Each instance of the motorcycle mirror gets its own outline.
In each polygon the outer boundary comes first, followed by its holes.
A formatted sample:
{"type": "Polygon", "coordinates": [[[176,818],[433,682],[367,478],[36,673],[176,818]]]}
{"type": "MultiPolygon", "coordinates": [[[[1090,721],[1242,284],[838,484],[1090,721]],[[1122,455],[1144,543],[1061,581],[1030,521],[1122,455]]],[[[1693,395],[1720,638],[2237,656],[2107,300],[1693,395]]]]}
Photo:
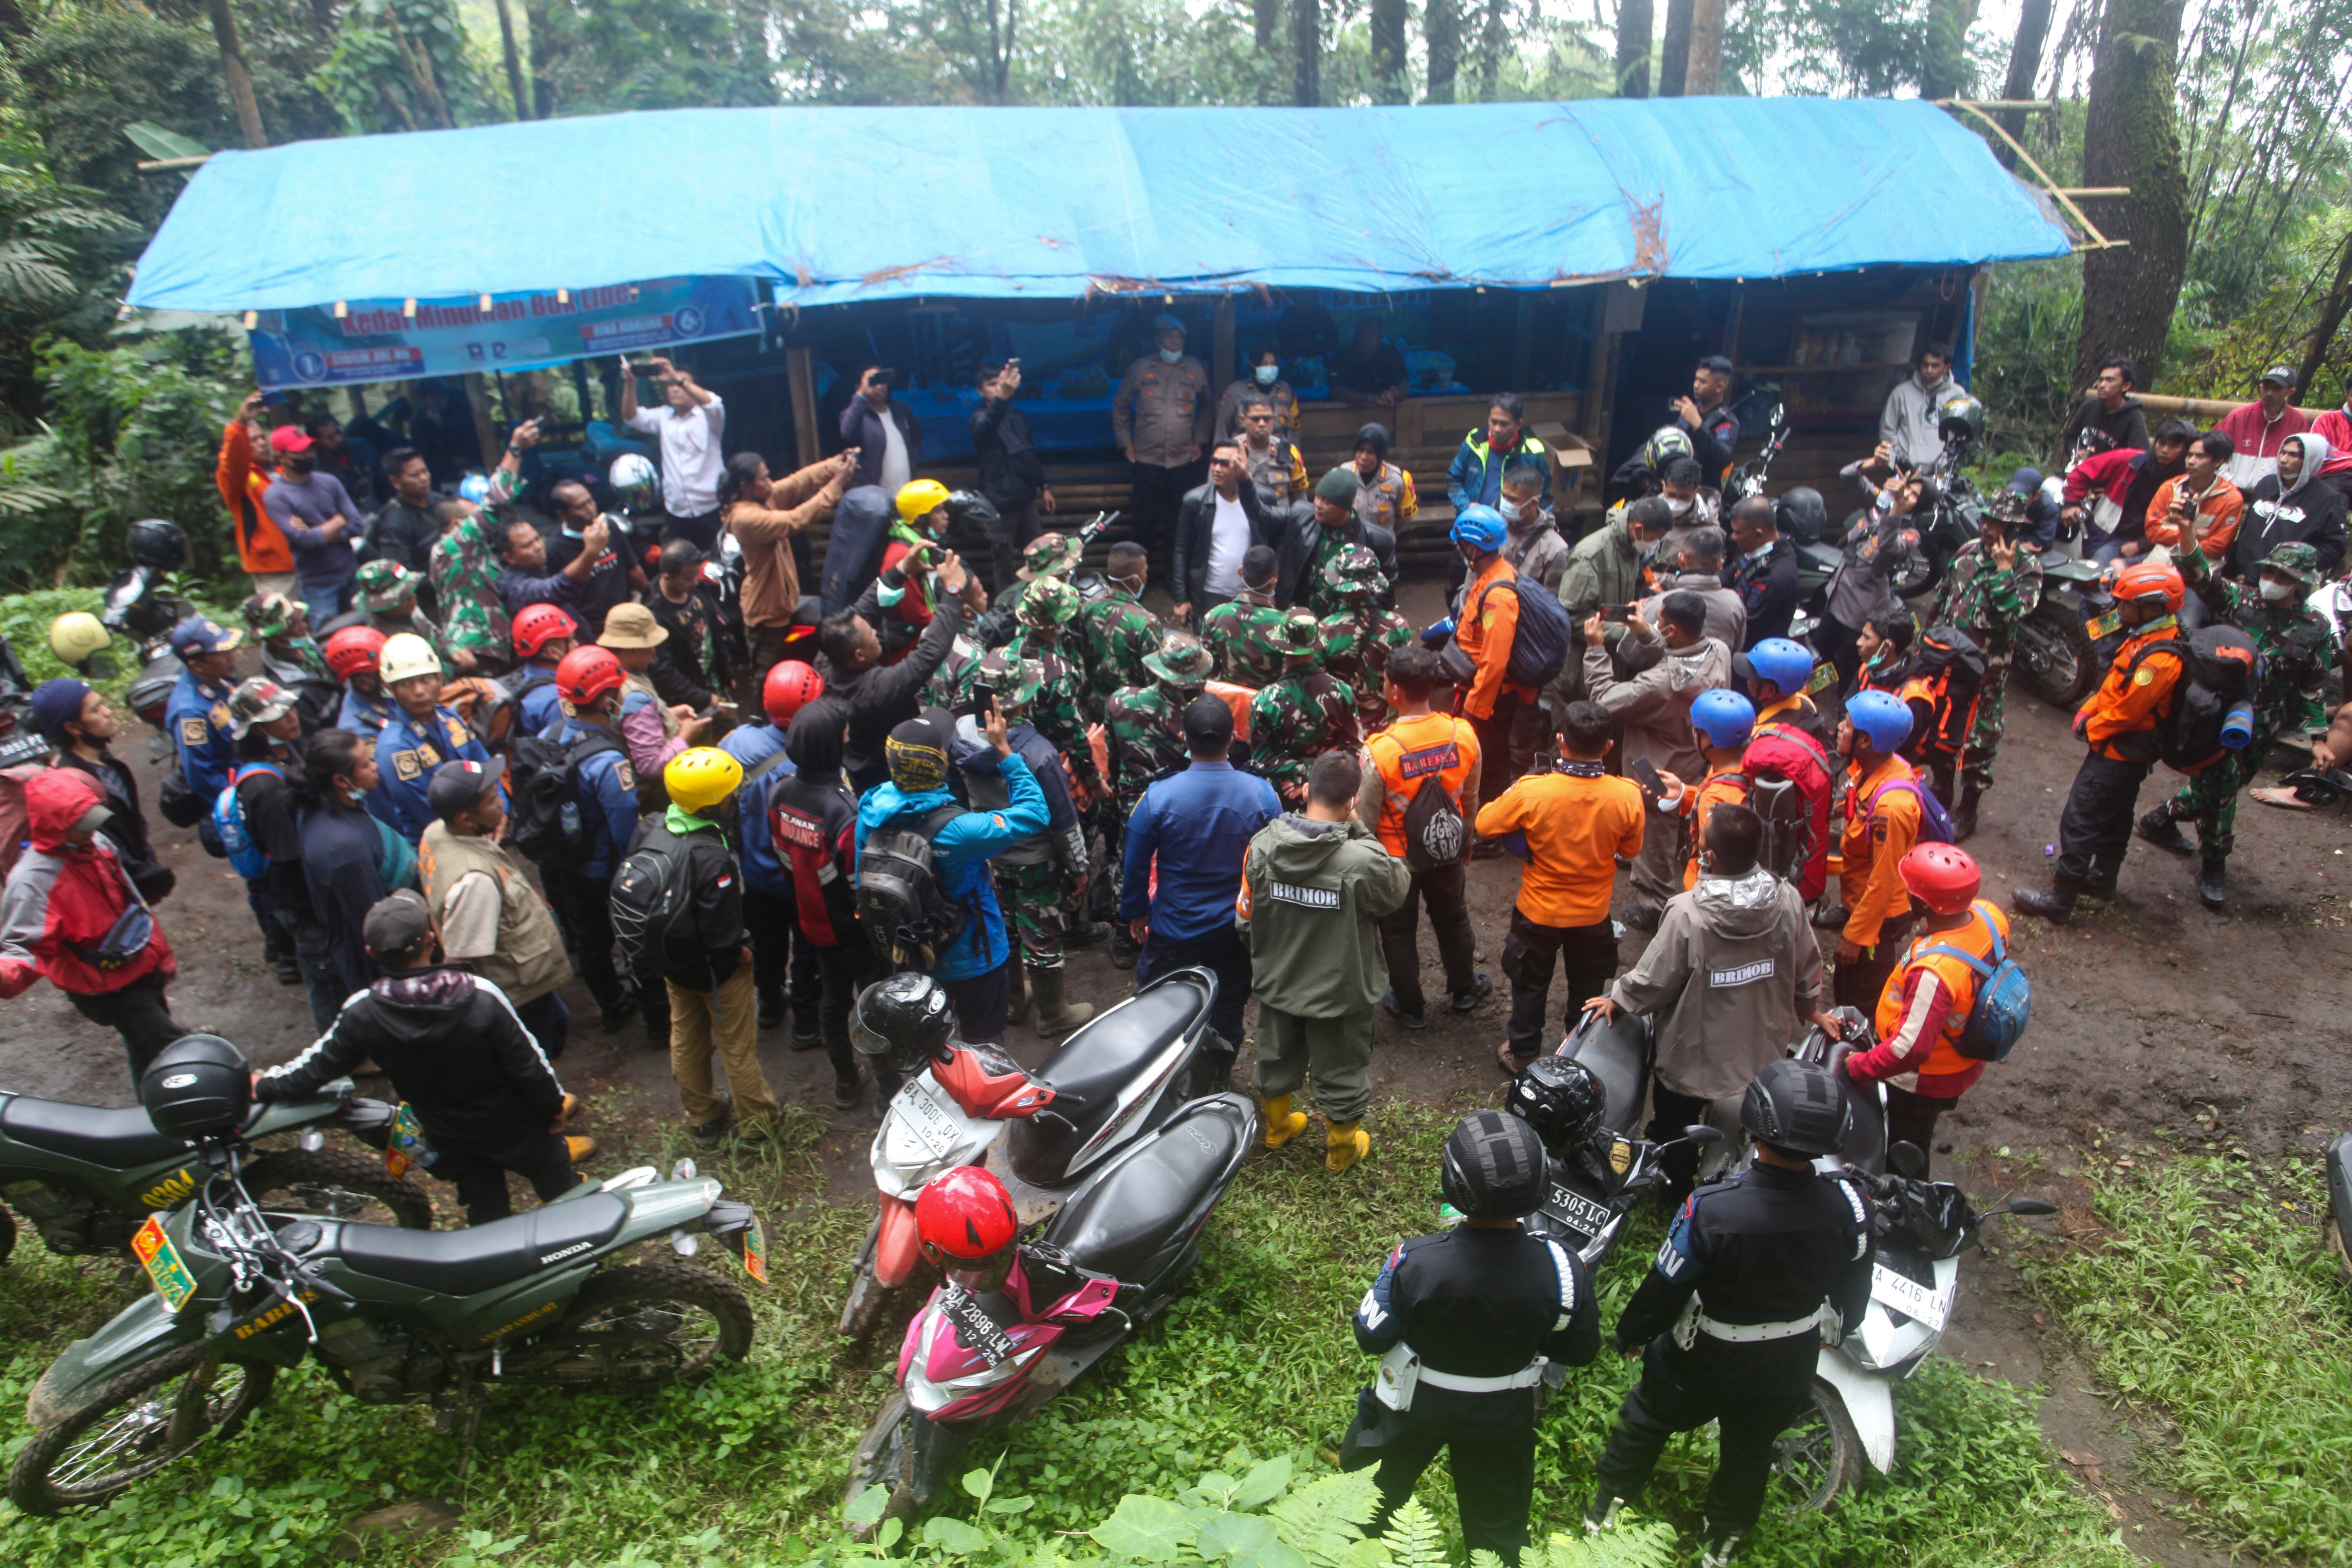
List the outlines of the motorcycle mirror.
{"type": "Polygon", "coordinates": [[[2004,1206],[2006,1212],[2017,1215],[2038,1216],[2055,1215],[2058,1211],[2057,1205],[2045,1200],[2029,1197],[2013,1197],[2004,1206]]]}
{"type": "Polygon", "coordinates": [[[1684,1128],[1682,1141],[1701,1148],[1707,1147],[1724,1142],[1725,1135],[1721,1130],[1709,1125],[1695,1124],[1684,1128]]]}
{"type": "Polygon", "coordinates": [[[669,1179],[673,1181],[687,1181],[695,1179],[698,1174],[698,1168],[692,1159],[683,1157],[677,1161],[671,1171],[669,1179]]]}
{"type": "Polygon", "coordinates": [[[1909,1179],[1916,1180],[1925,1176],[1928,1168],[1927,1157],[1915,1145],[1907,1142],[1897,1142],[1889,1148],[1886,1157],[1887,1163],[1895,1173],[1909,1179]]]}

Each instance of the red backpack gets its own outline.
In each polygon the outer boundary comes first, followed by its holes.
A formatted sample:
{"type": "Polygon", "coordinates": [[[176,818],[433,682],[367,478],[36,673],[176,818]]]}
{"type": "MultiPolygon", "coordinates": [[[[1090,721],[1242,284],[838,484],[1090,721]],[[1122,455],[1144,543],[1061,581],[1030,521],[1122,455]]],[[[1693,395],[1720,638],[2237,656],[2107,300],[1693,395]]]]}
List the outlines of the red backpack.
{"type": "Polygon", "coordinates": [[[1742,757],[1742,769],[1749,782],[1749,805],[1764,820],[1766,831],[1761,860],[1775,875],[1793,882],[1804,901],[1817,900],[1826,886],[1832,785],[1829,756],[1814,738],[1791,723],[1775,722],[1757,728],[1742,757]]]}

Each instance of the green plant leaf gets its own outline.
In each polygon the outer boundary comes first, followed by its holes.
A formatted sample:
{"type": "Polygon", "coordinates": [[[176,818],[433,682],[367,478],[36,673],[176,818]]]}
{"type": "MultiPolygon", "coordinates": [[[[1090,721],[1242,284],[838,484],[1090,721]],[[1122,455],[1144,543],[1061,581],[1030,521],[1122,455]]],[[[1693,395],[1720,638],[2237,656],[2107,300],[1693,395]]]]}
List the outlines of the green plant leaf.
{"type": "Polygon", "coordinates": [[[1292,1460],[1286,1456],[1278,1456],[1257,1464],[1240,1483],[1229,1505],[1238,1510],[1252,1511],[1264,1507],[1283,1494],[1290,1485],[1293,1473],[1292,1460]]]}
{"type": "Polygon", "coordinates": [[[844,1510],[845,1521],[852,1526],[861,1526],[873,1523],[879,1519],[888,1501],[891,1489],[882,1486],[869,1486],[850,1501],[844,1510]]]}
{"type": "Polygon", "coordinates": [[[984,1504],[988,1500],[993,1485],[993,1473],[992,1469],[977,1468],[965,1474],[961,1479],[961,1486],[972,1498],[984,1504]]]}
{"type": "Polygon", "coordinates": [[[209,156],[214,150],[189,137],[144,121],[136,121],[122,126],[123,134],[151,158],[158,160],[209,156]]]}
{"type": "MultiPolygon", "coordinates": [[[[1410,1499],[1393,1513],[1381,1539],[1395,1568],[1448,1568],[1439,1522],[1417,1499],[1410,1499]]],[[[1473,1568],[1487,1568],[1486,1564],[1476,1563],[1474,1557],[1473,1568]]],[[[1502,1568],[1498,1561],[1491,1568],[1502,1568]]]]}
{"type": "Polygon", "coordinates": [[[875,1538],[877,1546],[886,1552],[898,1543],[905,1532],[904,1521],[894,1517],[882,1521],[875,1538]]]}
{"type": "Polygon", "coordinates": [[[1180,1556],[1181,1540],[1192,1529],[1192,1517],[1177,1505],[1160,1498],[1134,1494],[1126,1495],[1110,1519],[1087,1532],[1097,1542],[1113,1553],[1151,1563],[1172,1563],[1180,1556]]]}
{"type": "Polygon", "coordinates": [[[970,1555],[986,1548],[993,1539],[990,1534],[961,1520],[946,1516],[937,1516],[926,1522],[923,1533],[924,1541],[957,1555],[970,1555]]]}

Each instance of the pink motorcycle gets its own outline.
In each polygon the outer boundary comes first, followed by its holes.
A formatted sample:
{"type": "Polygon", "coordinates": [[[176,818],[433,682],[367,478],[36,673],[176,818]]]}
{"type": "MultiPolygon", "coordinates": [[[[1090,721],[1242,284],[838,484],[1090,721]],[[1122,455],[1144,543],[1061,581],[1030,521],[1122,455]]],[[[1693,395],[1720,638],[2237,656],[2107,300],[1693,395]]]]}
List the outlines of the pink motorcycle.
{"type": "Polygon", "coordinates": [[[1228,1091],[1192,1101],[1095,1174],[1056,1211],[1037,1240],[1008,1248],[979,1273],[950,1271],[907,1331],[898,1363],[898,1386],[881,1407],[855,1454],[847,1501],[876,1487],[890,1489],[883,1517],[905,1517],[940,1495],[958,1470],[958,1457],[975,1435],[1023,1419],[1063,1391],[1102,1357],[1162,1313],[1181,1293],[1199,1258],[1201,1232],[1259,1133],[1258,1112],[1250,1100],[1228,1091]]]}

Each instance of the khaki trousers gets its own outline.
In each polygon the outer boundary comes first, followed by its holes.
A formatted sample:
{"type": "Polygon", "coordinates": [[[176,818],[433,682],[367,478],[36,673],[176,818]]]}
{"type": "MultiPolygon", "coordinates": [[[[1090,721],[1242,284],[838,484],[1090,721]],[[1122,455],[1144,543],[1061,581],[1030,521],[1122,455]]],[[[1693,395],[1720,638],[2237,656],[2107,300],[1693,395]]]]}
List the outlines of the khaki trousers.
{"type": "Polygon", "coordinates": [[[665,981],[671,1009],[670,1048],[673,1072],[688,1124],[700,1127],[719,1117],[724,1104],[714,1091],[712,1063],[714,1052],[720,1058],[737,1117],[772,1122],[781,1113],[758,1061],[756,1036],[756,991],[751,965],[740,965],[712,993],[700,993],[665,981]]]}

